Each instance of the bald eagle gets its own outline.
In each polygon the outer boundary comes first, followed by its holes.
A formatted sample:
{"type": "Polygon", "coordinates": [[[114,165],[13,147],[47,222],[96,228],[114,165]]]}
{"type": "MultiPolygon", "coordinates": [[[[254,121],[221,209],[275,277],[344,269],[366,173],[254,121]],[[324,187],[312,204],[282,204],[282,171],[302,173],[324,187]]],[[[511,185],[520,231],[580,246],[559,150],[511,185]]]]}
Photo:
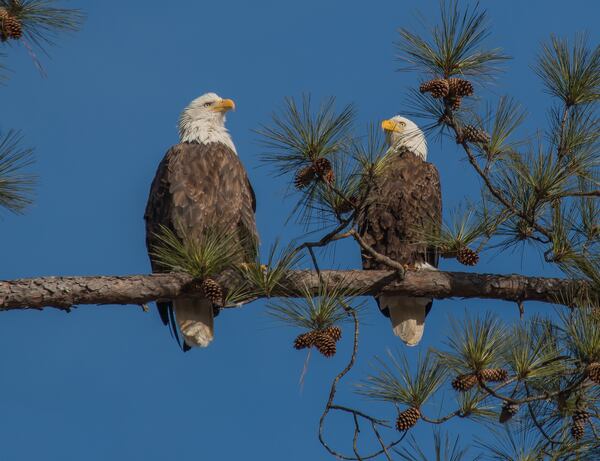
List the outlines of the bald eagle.
{"type": "MultiPolygon", "coordinates": [[[[145,213],[146,231],[146,242],[154,272],[161,272],[161,266],[151,254],[158,243],[157,236],[163,226],[174,232],[178,237],[199,240],[207,229],[217,226],[223,231],[235,233],[246,249],[249,241],[256,241],[257,234],[254,214],[256,206],[254,193],[233,142],[225,126],[225,114],[235,106],[231,99],[224,99],[213,93],[207,93],[192,101],[181,115],[179,122],[180,142],[169,149],[160,164],[152,183],[145,213]]],[[[192,298],[183,298],[168,302],[158,302],[157,306],[163,323],[171,327],[176,335],[178,326],[184,340],[182,347],[186,350],[191,346],[206,347],[214,337],[213,319],[214,315],[212,303],[206,299],[192,298]]],[[[252,249],[248,248],[247,254],[241,255],[242,263],[253,260],[252,249]]]]}
{"type": "MultiPolygon", "coordinates": [[[[428,268],[433,270],[438,264],[438,252],[424,242],[424,228],[437,234],[441,225],[441,192],[439,174],[434,165],[426,162],[427,148],[424,134],[412,121],[400,116],[381,122],[388,145],[389,162],[369,194],[364,211],[359,218],[359,230],[368,244],[378,252],[414,269],[428,268]]],[[[394,333],[410,346],[417,345],[423,336],[425,318],[432,306],[432,298],[380,295],[377,300],[381,312],[390,318],[394,333]]],[[[363,250],[363,269],[390,269],[370,258],[363,250]]]]}

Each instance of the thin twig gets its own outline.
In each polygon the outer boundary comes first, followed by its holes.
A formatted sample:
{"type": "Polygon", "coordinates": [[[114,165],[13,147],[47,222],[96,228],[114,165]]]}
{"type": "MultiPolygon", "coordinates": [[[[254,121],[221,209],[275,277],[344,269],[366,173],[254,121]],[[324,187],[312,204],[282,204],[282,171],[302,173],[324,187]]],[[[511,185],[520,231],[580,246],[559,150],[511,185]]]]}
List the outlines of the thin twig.
{"type": "Polygon", "coordinates": [[[388,461],[392,461],[392,459],[388,452],[388,450],[384,443],[375,423],[373,421],[372,424],[372,428],[381,447],[388,461]]]}

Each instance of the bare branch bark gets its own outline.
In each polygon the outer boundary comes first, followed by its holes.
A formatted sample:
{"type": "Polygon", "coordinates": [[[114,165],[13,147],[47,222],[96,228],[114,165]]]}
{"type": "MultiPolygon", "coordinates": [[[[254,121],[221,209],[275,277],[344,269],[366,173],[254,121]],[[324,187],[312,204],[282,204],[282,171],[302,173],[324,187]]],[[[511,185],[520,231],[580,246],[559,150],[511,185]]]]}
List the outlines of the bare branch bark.
{"type": "MultiPolygon", "coordinates": [[[[340,271],[322,270],[321,276],[333,284],[342,283],[365,295],[374,295],[382,292],[431,297],[441,299],[456,297],[467,298],[484,298],[511,301],[538,301],[557,304],[567,294],[572,295],[587,289],[587,284],[583,281],[554,278],[530,277],[518,275],[505,275],[434,271],[407,271],[401,281],[396,271],[366,271],[358,270],[340,271]]],[[[201,294],[198,284],[188,274],[172,273],[163,274],[119,276],[49,277],[0,281],[0,306],[2,310],[51,307],[67,310],[76,305],[89,304],[142,305],[147,302],[201,294]]],[[[315,271],[301,270],[291,271],[282,284],[285,288],[274,292],[273,296],[300,297],[307,286],[316,294],[319,286],[319,276],[315,271]]],[[[231,273],[216,278],[225,286],[231,286],[237,282],[231,273]]]]}

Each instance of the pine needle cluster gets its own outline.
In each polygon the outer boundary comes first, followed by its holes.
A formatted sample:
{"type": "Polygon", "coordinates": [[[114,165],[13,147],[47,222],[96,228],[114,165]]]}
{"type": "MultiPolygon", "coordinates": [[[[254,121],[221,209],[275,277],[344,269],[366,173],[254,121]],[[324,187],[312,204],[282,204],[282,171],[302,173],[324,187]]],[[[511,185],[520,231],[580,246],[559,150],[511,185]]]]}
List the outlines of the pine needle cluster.
{"type": "Polygon", "coordinates": [[[73,32],[79,30],[84,19],[83,13],[77,9],[56,7],[57,0],[0,0],[0,9],[4,9],[11,17],[16,19],[22,28],[23,37],[41,49],[45,50],[46,45],[53,45],[56,38],[61,32],[73,32]]]}
{"type": "Polygon", "coordinates": [[[24,209],[32,202],[32,195],[35,178],[32,174],[22,171],[33,163],[33,149],[22,147],[23,141],[22,133],[12,130],[0,137],[0,206],[14,213],[22,213],[24,209]]]}
{"type": "Polygon", "coordinates": [[[235,230],[222,229],[218,227],[207,227],[199,236],[193,235],[188,229],[182,229],[177,232],[162,225],[160,230],[155,236],[158,242],[150,252],[151,256],[167,271],[188,273],[195,278],[203,279],[212,275],[218,274],[239,264],[241,255],[244,254],[244,248],[245,242],[241,241],[235,230]]]}
{"type": "MultiPolygon", "coordinates": [[[[354,298],[360,294],[345,283],[331,284],[325,280],[321,283],[317,292],[313,293],[308,286],[303,289],[303,297],[298,299],[288,298],[281,298],[274,300],[267,305],[267,313],[274,319],[285,324],[307,330],[324,330],[339,323],[350,320],[348,315],[347,308],[355,303],[354,298]]],[[[360,309],[360,304],[352,309],[360,309]]]]}

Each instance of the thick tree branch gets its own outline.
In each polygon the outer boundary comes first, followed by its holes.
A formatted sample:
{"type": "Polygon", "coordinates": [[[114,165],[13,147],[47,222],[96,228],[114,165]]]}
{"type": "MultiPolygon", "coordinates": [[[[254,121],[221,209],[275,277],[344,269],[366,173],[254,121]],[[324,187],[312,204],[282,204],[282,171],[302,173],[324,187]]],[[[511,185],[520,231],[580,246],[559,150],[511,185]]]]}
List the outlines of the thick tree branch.
{"type": "MultiPolygon", "coordinates": [[[[323,270],[320,275],[331,284],[347,284],[363,295],[372,295],[382,292],[419,296],[426,296],[438,299],[457,297],[466,298],[485,298],[512,301],[536,301],[555,303],[565,298],[565,294],[572,295],[585,291],[588,285],[582,281],[551,278],[436,271],[406,271],[404,278],[399,281],[396,271],[363,271],[359,270],[341,271],[323,270]]],[[[188,274],[161,274],[122,276],[50,277],[0,281],[0,310],[53,307],[66,310],[73,306],[84,304],[104,305],[108,304],[139,305],[159,299],[171,299],[183,296],[192,296],[201,294],[197,284],[188,274]]],[[[286,288],[273,291],[272,296],[301,297],[307,286],[317,294],[319,286],[319,275],[313,271],[303,270],[290,272],[281,285],[286,288]]],[[[218,278],[224,286],[236,285],[235,275],[227,274],[218,278]]]]}

